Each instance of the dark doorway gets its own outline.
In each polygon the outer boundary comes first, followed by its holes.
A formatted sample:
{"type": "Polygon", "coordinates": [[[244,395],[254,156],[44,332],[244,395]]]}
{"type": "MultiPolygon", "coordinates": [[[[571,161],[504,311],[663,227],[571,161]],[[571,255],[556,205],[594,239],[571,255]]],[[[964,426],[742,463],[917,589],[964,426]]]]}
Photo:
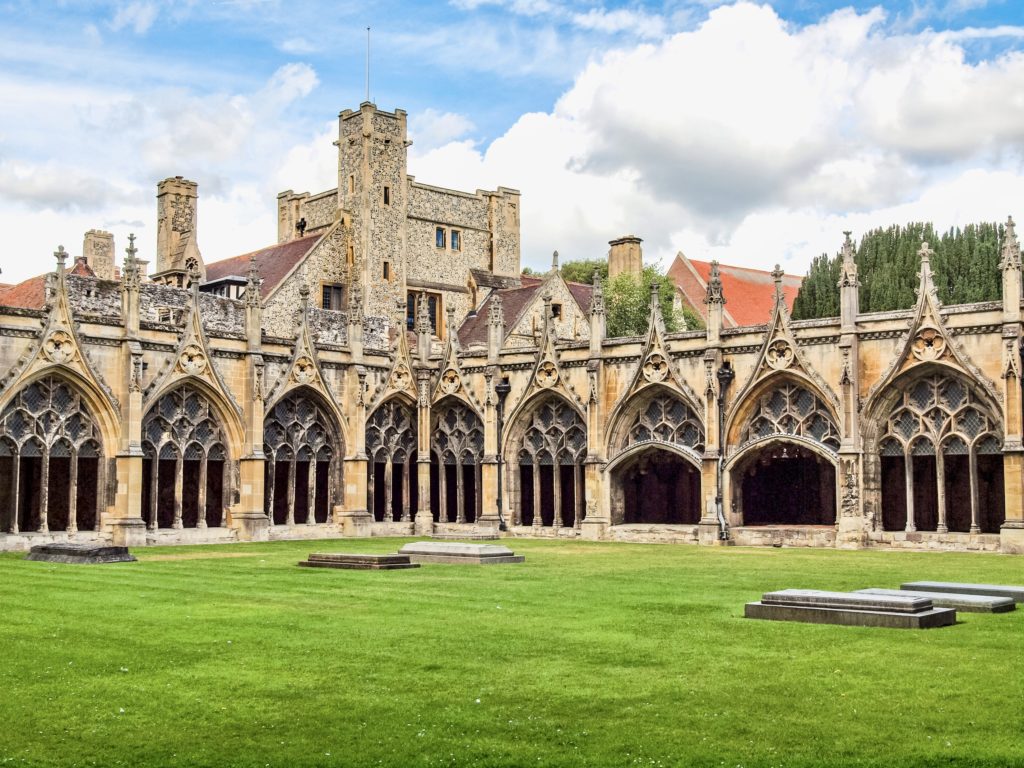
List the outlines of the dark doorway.
{"type": "Polygon", "coordinates": [[[779,451],[765,451],[747,464],[741,477],[743,525],[834,525],[836,521],[835,470],[831,463],[816,455],[797,448],[787,447],[779,451]]]}
{"type": "Polygon", "coordinates": [[[691,463],[676,454],[661,450],[649,450],[640,455],[618,470],[616,476],[622,492],[623,514],[622,523],[671,524],[697,524],[700,519],[700,474],[691,463]]]}

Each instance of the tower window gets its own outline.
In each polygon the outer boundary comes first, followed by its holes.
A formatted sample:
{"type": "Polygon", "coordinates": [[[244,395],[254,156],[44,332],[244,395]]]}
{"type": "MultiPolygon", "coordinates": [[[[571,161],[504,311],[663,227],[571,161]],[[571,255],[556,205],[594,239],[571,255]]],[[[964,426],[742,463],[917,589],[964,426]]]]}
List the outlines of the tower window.
{"type": "Polygon", "coordinates": [[[347,250],[347,264],[351,267],[354,263],[354,246],[351,244],[349,244],[347,250]]]}
{"type": "Polygon", "coordinates": [[[348,190],[349,194],[354,194],[354,189],[355,183],[354,174],[351,174],[348,179],[348,190]]]}
{"type": "Polygon", "coordinates": [[[391,204],[390,191],[390,186],[383,186],[383,204],[387,206],[391,204]]]}
{"type": "Polygon", "coordinates": [[[339,311],[343,309],[344,295],[344,286],[337,284],[322,284],[322,309],[329,310],[339,311]]]}
{"type": "Polygon", "coordinates": [[[562,304],[558,303],[552,303],[551,307],[551,311],[552,315],[555,319],[562,319],[562,304]]]}
{"type": "Polygon", "coordinates": [[[442,227],[437,227],[435,231],[435,247],[442,249],[446,247],[446,230],[442,227]]]}
{"type": "Polygon", "coordinates": [[[451,232],[451,249],[454,251],[461,251],[461,231],[453,229],[451,232]]]}
{"type": "Polygon", "coordinates": [[[391,271],[389,262],[385,261],[383,264],[383,279],[387,281],[391,281],[391,271]]]}

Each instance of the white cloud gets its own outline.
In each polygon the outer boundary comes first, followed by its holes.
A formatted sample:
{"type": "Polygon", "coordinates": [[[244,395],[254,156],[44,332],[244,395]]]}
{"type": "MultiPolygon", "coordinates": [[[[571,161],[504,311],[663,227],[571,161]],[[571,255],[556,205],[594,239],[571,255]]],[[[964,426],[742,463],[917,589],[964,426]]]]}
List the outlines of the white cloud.
{"type": "Polygon", "coordinates": [[[159,13],[159,8],[155,2],[131,2],[119,6],[109,24],[110,28],[116,32],[122,29],[130,27],[135,34],[140,35],[145,34],[154,23],[159,13]]]}
{"type": "Polygon", "coordinates": [[[1024,55],[1008,53],[978,61],[966,57],[954,33],[897,34],[886,29],[884,12],[842,10],[802,29],[785,23],[770,7],[741,2],[714,10],[700,27],[659,42],[614,51],[588,64],[550,113],[525,115],[485,151],[460,137],[410,160],[413,171],[424,181],[468,188],[501,184],[521,188],[524,263],[543,267],[556,247],[566,259],[603,256],[608,240],[630,231],[644,237],[647,256],[664,262],[679,248],[691,256],[764,267],[779,261],[799,273],[816,254],[837,249],[843,229],[863,230],[916,219],[932,220],[941,228],[1024,211],[1024,100],[1024,55]]]}
{"type": "Polygon", "coordinates": [[[319,50],[317,46],[306,38],[300,37],[286,39],[277,46],[283,52],[294,55],[304,55],[317,52],[319,50]]]}
{"type": "Polygon", "coordinates": [[[414,144],[414,154],[424,154],[430,150],[451,142],[459,140],[475,128],[474,124],[464,115],[448,112],[441,112],[431,108],[409,115],[409,135],[414,144]]]}
{"type": "Polygon", "coordinates": [[[573,23],[582,28],[612,34],[622,32],[630,32],[646,38],[657,38],[664,35],[666,26],[665,21],[661,16],[649,14],[639,10],[619,9],[610,11],[603,9],[590,9],[587,13],[578,13],[573,15],[573,23]]]}

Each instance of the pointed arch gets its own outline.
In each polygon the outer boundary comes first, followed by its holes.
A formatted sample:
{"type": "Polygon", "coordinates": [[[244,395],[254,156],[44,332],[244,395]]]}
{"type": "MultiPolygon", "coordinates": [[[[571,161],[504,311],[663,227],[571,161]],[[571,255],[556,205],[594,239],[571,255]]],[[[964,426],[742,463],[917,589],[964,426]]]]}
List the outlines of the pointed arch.
{"type": "Polygon", "coordinates": [[[345,420],[335,400],[316,387],[306,384],[299,384],[276,394],[274,398],[266,403],[265,412],[269,414],[278,404],[291,396],[311,399],[326,413],[328,426],[332,431],[332,436],[337,440],[339,445],[348,446],[348,436],[345,420]]]}
{"type": "Polygon", "coordinates": [[[484,451],[484,435],[483,420],[477,411],[461,397],[451,394],[441,399],[431,410],[431,428],[430,443],[433,468],[431,474],[437,478],[437,492],[431,495],[436,521],[444,523],[453,521],[457,523],[476,522],[482,509],[482,463],[484,451]]]}
{"type": "Polygon", "coordinates": [[[725,423],[726,446],[733,451],[745,444],[773,434],[783,435],[792,434],[802,435],[838,450],[840,438],[840,417],[831,398],[808,377],[792,369],[769,373],[745,392],[730,408],[725,423]],[[752,422],[762,415],[767,417],[766,424],[751,432],[752,422]],[[772,398],[781,393],[783,402],[771,402],[772,398]]]}
{"type": "Polygon", "coordinates": [[[641,388],[628,399],[617,405],[609,420],[606,456],[614,457],[638,444],[650,443],[659,445],[684,446],[690,450],[686,453],[699,456],[704,452],[705,427],[701,412],[686,393],[664,383],[657,383],[641,388]]]}
{"type": "Polygon", "coordinates": [[[409,522],[417,500],[416,485],[412,480],[417,460],[417,403],[407,392],[395,392],[377,405],[366,419],[365,446],[367,457],[367,505],[375,520],[383,522],[409,522]]]}
{"type": "Polygon", "coordinates": [[[104,511],[103,498],[104,452],[118,445],[118,435],[104,437],[101,422],[89,401],[89,382],[71,372],[45,368],[39,370],[8,398],[0,414],[0,435],[5,436],[0,451],[0,526],[13,533],[23,530],[63,530],[74,534],[79,528],[98,529],[104,511]]]}
{"type": "Polygon", "coordinates": [[[205,379],[197,376],[182,376],[168,381],[159,389],[148,396],[143,406],[143,423],[154,408],[163,398],[181,388],[194,388],[200,392],[213,408],[220,425],[225,430],[226,446],[231,458],[236,458],[240,455],[245,433],[236,406],[230,401],[215,387],[205,379]]]}

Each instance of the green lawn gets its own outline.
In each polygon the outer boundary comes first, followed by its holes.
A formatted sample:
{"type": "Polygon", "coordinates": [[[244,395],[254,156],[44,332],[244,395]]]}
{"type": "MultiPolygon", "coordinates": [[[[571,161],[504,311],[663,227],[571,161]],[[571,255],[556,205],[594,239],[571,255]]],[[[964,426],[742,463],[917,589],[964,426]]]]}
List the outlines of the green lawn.
{"type": "Polygon", "coordinates": [[[831,765],[1024,765],[1024,610],[998,615],[963,613],[954,627],[925,631],[835,627],[742,619],[743,604],[769,589],[795,587],[845,590],[922,579],[1024,583],[1024,559],[998,555],[693,547],[512,540],[525,564],[487,567],[431,565],[395,573],[301,569],[295,563],[311,551],[393,552],[405,540],[340,540],[138,550],[139,563],[88,567],[27,562],[15,553],[0,556],[0,765],[368,765],[413,766],[463,765],[768,766],[831,765]]]}

